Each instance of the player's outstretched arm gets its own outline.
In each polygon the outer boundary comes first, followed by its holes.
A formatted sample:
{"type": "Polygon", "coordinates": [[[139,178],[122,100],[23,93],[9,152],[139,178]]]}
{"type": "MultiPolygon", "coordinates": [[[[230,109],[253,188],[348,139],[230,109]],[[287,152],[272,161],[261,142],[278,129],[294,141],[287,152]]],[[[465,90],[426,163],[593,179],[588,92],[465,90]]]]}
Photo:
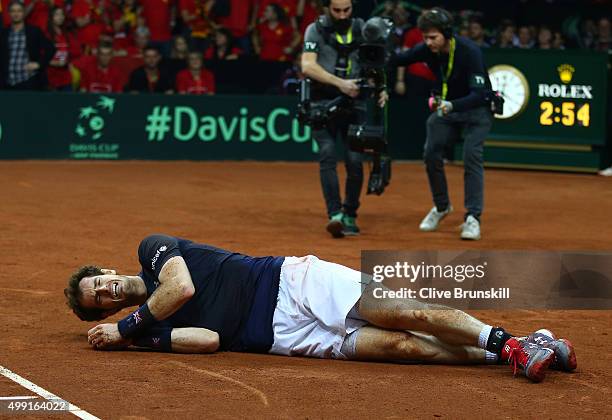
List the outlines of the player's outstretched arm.
{"type": "Polygon", "coordinates": [[[202,328],[188,327],[190,328],[174,328],[171,334],[172,352],[179,353],[212,353],[218,350],[220,343],[219,336],[217,332],[202,328]]]}

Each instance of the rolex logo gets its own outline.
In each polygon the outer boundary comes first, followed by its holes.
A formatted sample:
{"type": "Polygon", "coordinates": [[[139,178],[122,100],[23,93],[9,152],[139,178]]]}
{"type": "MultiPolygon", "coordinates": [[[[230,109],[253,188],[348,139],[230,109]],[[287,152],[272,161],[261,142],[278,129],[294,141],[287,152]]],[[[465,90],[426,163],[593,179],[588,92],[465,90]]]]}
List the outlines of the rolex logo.
{"type": "Polygon", "coordinates": [[[563,83],[567,84],[571,82],[573,77],[573,73],[575,72],[575,68],[572,66],[568,64],[561,64],[557,69],[559,73],[560,78],[563,83]]]}

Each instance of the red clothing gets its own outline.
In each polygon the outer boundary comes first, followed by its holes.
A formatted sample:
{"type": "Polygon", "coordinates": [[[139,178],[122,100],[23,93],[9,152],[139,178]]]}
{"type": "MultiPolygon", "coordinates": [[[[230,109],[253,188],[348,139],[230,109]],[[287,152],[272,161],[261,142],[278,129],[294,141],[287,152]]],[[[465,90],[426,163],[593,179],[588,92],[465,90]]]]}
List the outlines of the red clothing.
{"type": "Polygon", "coordinates": [[[55,54],[52,60],[61,61],[67,65],[60,67],[54,67],[49,65],[47,69],[47,75],[49,84],[52,88],[56,88],[72,84],[72,77],[68,65],[70,57],[70,45],[69,47],[70,39],[63,34],[57,34],[55,37],[55,43],[54,43],[56,50],[55,54]]]}
{"type": "Polygon", "coordinates": [[[9,14],[9,6],[11,2],[11,0],[0,0],[0,5],[2,12],[2,19],[3,27],[6,28],[10,26],[11,24],[11,20],[9,14]]]}
{"type": "Polygon", "coordinates": [[[258,19],[262,17],[265,9],[269,4],[276,3],[283,8],[288,18],[296,17],[297,13],[297,0],[259,0],[258,19]]]}
{"type": "Polygon", "coordinates": [[[261,46],[260,59],[267,61],[287,61],[291,58],[282,51],[291,44],[294,29],[289,25],[278,24],[276,27],[272,28],[266,23],[258,25],[258,28],[261,46]]]}
{"type": "Polygon", "coordinates": [[[142,8],[142,14],[151,33],[151,41],[162,42],[167,41],[171,39],[171,7],[173,4],[173,0],[141,0],[142,8]]]}
{"type": "Polygon", "coordinates": [[[71,15],[74,19],[89,16],[90,18],[90,23],[84,27],[78,28],[76,32],[78,42],[86,48],[90,49],[98,46],[100,35],[101,35],[108,31],[102,20],[100,12],[103,8],[103,2],[102,0],[96,3],[92,0],[75,0],[72,6],[71,15]]]}
{"type": "Polygon", "coordinates": [[[212,30],[211,26],[207,20],[205,20],[203,16],[208,16],[210,10],[204,8],[206,0],[178,0],[178,9],[180,13],[187,11],[192,16],[196,16],[195,19],[187,23],[188,26],[191,30],[191,37],[205,38],[210,34],[212,30]]]}
{"type": "Polygon", "coordinates": [[[312,5],[310,1],[306,1],[304,8],[302,20],[301,19],[299,30],[302,37],[304,36],[305,31],[309,24],[315,22],[320,15],[319,10],[312,5]]]}
{"type": "MultiPolygon", "coordinates": [[[[34,5],[32,10],[26,19],[26,23],[40,28],[43,32],[47,32],[50,8],[46,1],[42,0],[38,0],[34,5]]],[[[54,6],[62,8],[64,7],[64,0],[53,0],[54,6]]],[[[33,2],[31,0],[26,0],[24,4],[26,7],[33,2]]]]}
{"type": "Polygon", "coordinates": [[[198,94],[215,94],[215,81],[213,73],[204,69],[201,70],[199,78],[196,80],[189,69],[184,69],[179,72],[176,77],[176,88],[179,93],[198,94]]]}
{"type": "MultiPolygon", "coordinates": [[[[414,63],[406,67],[406,72],[418,77],[433,81],[437,79],[433,73],[425,63],[414,63]]],[[[404,47],[411,48],[420,43],[423,42],[423,36],[421,32],[416,26],[405,33],[404,38],[404,47]]]]}
{"type": "Polygon", "coordinates": [[[248,33],[248,27],[250,23],[252,10],[255,4],[255,0],[230,0],[231,6],[231,11],[229,17],[221,17],[217,19],[219,24],[229,29],[232,33],[234,37],[238,38],[246,36],[248,33]]]}
{"type": "Polygon", "coordinates": [[[101,69],[95,62],[82,70],[81,75],[81,88],[86,90],[88,92],[104,92],[108,93],[115,92],[121,92],[123,89],[122,82],[122,75],[119,69],[111,64],[107,69],[101,69]]]}
{"type": "Polygon", "coordinates": [[[229,55],[235,55],[239,56],[244,52],[240,49],[236,47],[231,48],[231,51],[227,52],[222,56],[217,55],[216,53],[216,49],[213,44],[213,46],[209,46],[204,53],[204,58],[206,61],[215,60],[223,60],[229,55]]]}

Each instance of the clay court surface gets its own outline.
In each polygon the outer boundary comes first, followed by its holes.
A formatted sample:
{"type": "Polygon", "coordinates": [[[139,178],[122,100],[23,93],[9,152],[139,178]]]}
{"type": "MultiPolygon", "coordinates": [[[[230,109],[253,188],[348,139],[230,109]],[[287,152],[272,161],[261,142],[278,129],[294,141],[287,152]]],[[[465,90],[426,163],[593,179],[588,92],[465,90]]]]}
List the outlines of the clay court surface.
{"type": "MultiPolygon", "coordinates": [[[[102,352],[89,349],[85,332],[95,324],[80,322],[65,305],[62,291],[70,274],[81,265],[92,262],[130,275],[139,272],[136,249],[142,237],[158,231],[254,255],[314,255],[359,269],[361,249],[421,250],[426,249],[499,249],[612,250],[612,180],[588,175],[489,170],[486,174],[483,240],[474,244],[459,241],[457,227],[462,221],[461,210],[451,215],[438,233],[420,234],[417,224],[431,205],[424,170],[420,164],[395,164],[392,185],[382,197],[364,196],[360,215],[361,237],[333,241],[324,230],[325,218],[316,163],[70,162],[0,162],[0,219],[2,223],[0,242],[0,364],[100,418],[378,418],[599,418],[612,417],[612,352],[612,311],[487,311],[474,314],[491,323],[502,324],[519,335],[545,326],[575,342],[579,365],[576,374],[551,372],[543,383],[533,385],[504,366],[486,367],[376,364],[249,354],[180,355],[145,352],[102,352]]],[[[450,167],[448,173],[454,208],[462,208],[462,168],[450,167]]],[[[0,375],[0,396],[33,394],[0,375]]]]}

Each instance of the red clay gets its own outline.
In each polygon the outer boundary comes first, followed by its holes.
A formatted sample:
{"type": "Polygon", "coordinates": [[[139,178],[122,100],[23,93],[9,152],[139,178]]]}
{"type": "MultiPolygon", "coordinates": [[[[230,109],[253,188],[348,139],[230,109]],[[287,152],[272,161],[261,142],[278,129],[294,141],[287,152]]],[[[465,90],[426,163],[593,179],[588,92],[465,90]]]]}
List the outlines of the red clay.
{"type": "MultiPolygon", "coordinates": [[[[358,268],[361,249],[517,249],[612,250],[612,187],[610,180],[593,176],[495,170],[486,171],[486,207],[483,222],[483,240],[474,244],[459,241],[457,228],[462,218],[460,210],[448,217],[439,233],[420,234],[417,224],[431,205],[423,166],[416,164],[396,164],[391,187],[382,197],[364,197],[359,221],[363,236],[334,241],[325,231],[324,208],[316,164],[264,163],[123,162],[117,163],[75,162],[2,162],[0,265],[0,364],[101,418],[188,418],[269,417],[296,418],[516,417],[561,418],[611,417],[611,339],[612,311],[480,311],[475,314],[488,322],[505,325],[512,332],[525,333],[544,327],[572,340],[578,356],[578,370],[572,374],[550,371],[542,384],[532,384],[521,376],[513,377],[509,366],[490,367],[405,365],[347,362],[248,354],[181,355],[132,352],[96,352],[87,347],[86,332],[93,324],[79,322],[65,306],[62,290],[70,273],[80,265],[92,262],[132,274],[138,270],[136,251],[139,241],[148,233],[163,232],[255,255],[312,255],[358,268]]],[[[462,168],[448,168],[452,202],[460,209],[462,201],[462,168]]],[[[27,391],[0,377],[0,395],[29,395],[27,391]]]]}

